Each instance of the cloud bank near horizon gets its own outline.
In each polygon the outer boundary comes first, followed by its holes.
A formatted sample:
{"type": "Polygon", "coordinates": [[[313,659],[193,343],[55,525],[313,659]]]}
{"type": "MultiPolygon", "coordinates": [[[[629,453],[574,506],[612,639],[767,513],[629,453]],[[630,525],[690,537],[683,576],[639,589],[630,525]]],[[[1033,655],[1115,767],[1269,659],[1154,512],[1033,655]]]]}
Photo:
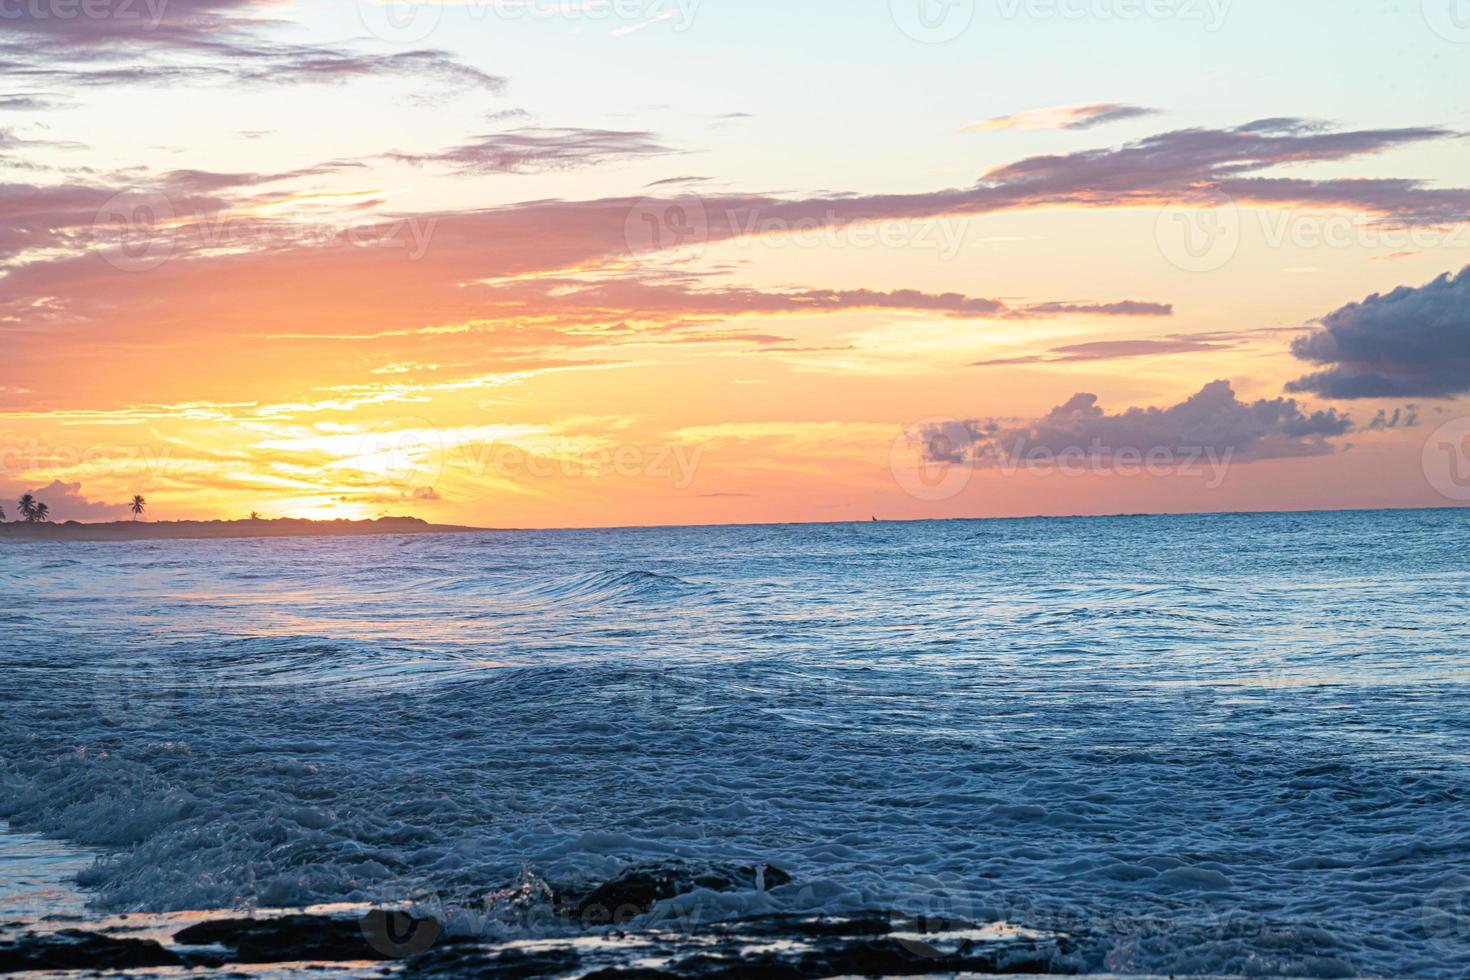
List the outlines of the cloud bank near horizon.
{"type": "Polygon", "coordinates": [[[932,426],[922,433],[926,456],[931,462],[996,466],[1046,459],[1093,458],[1112,460],[1125,454],[1140,460],[1208,457],[1242,462],[1330,454],[1338,449],[1330,440],[1353,431],[1352,418],[1335,410],[1306,411],[1293,399],[1262,399],[1249,403],[1240,401],[1229,381],[1216,380],[1179,404],[1163,407],[1133,407],[1119,413],[1107,413],[1093,393],[1079,393],[1038,419],[984,418],[932,426]]]}

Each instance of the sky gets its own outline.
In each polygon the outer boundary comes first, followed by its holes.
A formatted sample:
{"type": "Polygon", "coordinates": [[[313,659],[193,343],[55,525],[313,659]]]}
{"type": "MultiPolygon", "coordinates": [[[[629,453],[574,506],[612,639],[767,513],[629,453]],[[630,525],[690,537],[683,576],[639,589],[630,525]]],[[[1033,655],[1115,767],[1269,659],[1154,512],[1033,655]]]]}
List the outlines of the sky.
{"type": "Polygon", "coordinates": [[[33,492],[58,520],[124,520],[133,494],[147,497],[149,519],[418,517],[473,526],[546,527],[1442,506],[1470,503],[1470,32],[1466,0],[425,0],[0,0],[0,503],[33,492]]]}

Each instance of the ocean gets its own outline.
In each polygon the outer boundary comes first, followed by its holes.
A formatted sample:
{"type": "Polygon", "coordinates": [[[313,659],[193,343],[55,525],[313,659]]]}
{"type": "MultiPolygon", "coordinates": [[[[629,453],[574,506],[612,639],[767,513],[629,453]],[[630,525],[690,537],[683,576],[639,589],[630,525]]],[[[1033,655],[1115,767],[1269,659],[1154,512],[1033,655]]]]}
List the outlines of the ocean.
{"type": "Polygon", "coordinates": [[[529,975],[585,975],[589,968],[693,974],[764,956],[796,963],[845,927],[888,973],[948,970],[966,950],[1010,948],[996,968],[1063,973],[1467,977],[1470,961],[1470,511],[1421,511],[493,533],[445,536],[90,544],[13,544],[0,551],[0,739],[0,918],[8,935],[97,927],[129,912],[157,925],[244,911],[405,909],[440,923],[424,956],[515,957],[529,975]],[[26,886],[16,868],[44,860],[67,870],[51,887],[26,886]]]}

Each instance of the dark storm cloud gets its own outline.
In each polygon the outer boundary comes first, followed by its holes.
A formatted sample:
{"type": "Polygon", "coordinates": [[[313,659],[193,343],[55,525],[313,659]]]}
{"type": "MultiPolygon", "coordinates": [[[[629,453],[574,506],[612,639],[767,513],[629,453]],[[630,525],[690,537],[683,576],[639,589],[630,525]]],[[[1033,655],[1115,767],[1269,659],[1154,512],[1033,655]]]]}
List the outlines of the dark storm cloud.
{"type": "Polygon", "coordinates": [[[1382,397],[1448,397],[1470,392],[1470,266],[1454,276],[1447,274],[1422,287],[1404,287],[1348,305],[1322,318],[1322,329],[1294,340],[1291,349],[1296,358],[1326,367],[1290,384],[1289,390],[1342,399],[1382,397]]]}

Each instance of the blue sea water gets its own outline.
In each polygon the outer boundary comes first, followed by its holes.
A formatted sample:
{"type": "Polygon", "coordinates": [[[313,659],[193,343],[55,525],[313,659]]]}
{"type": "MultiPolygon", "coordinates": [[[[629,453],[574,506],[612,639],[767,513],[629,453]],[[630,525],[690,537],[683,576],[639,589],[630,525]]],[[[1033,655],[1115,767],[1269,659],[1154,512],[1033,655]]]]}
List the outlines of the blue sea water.
{"type": "MultiPolygon", "coordinates": [[[[786,911],[839,914],[898,909],[1071,932],[1083,940],[1065,969],[1112,973],[1461,977],[1470,974],[1470,511],[1431,511],[514,533],[449,536],[92,544],[14,544],[0,551],[0,815],[16,833],[39,834],[102,854],[78,879],[97,914],[483,895],[517,881],[588,882],[670,859],[771,865],[792,875],[789,885],[673,899],[689,923],[786,911]]],[[[506,937],[559,925],[508,919],[472,925],[506,937]]]]}

